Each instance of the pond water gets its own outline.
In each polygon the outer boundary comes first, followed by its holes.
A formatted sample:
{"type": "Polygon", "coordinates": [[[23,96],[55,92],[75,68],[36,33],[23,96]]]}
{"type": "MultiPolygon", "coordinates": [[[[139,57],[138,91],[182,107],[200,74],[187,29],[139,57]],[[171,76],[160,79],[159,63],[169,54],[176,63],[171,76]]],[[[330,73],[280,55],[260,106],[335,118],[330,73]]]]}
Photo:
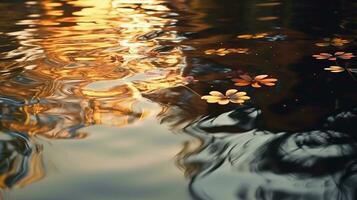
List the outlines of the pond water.
{"type": "Polygon", "coordinates": [[[0,177],[1,199],[52,200],[74,199],[103,200],[123,199],[128,200],[151,199],[156,200],[213,199],[217,200],[288,199],[355,199],[357,180],[357,117],[357,86],[356,40],[357,31],[356,14],[357,4],[349,0],[299,0],[99,0],[40,0],[36,1],[2,0],[0,4],[0,134],[0,177]]]}

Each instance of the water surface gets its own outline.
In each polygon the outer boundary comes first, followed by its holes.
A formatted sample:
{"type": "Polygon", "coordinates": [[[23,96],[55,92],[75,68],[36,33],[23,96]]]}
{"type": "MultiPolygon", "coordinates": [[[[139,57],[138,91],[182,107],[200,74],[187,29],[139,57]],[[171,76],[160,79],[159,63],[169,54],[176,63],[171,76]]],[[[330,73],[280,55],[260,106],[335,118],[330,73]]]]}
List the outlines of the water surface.
{"type": "Polygon", "coordinates": [[[2,0],[0,4],[2,15],[0,19],[0,185],[2,199],[109,199],[226,199],[355,199],[357,159],[356,114],[357,90],[356,57],[356,3],[343,0],[327,2],[322,0],[284,1],[244,0],[97,0],[20,1],[2,0]],[[212,91],[225,92],[230,89],[236,89],[250,97],[242,103],[231,102],[225,105],[210,103],[200,98],[212,91]],[[275,79],[272,84],[261,83],[259,89],[254,81],[239,85],[234,82],[248,76],[267,75],[266,79],[275,79]]]}

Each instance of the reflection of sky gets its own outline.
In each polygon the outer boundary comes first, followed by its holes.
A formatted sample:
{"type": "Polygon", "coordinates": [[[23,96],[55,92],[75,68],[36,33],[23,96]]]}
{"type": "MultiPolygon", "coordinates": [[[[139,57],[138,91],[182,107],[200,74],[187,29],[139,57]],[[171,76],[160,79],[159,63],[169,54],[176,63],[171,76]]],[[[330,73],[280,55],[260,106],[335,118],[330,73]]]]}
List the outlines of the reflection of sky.
{"type": "Polygon", "coordinates": [[[49,176],[43,181],[20,190],[15,190],[11,195],[16,199],[45,199],[49,197],[52,199],[70,199],[74,198],[87,199],[166,199],[170,196],[170,199],[181,199],[188,195],[185,187],[186,183],[181,173],[174,165],[174,160],[173,156],[181,149],[180,141],[188,139],[181,135],[173,137],[164,126],[152,125],[156,122],[148,119],[140,126],[132,126],[124,128],[118,128],[102,126],[95,126],[82,129],[91,135],[89,139],[78,141],[57,141],[54,147],[47,147],[48,170],[49,176]],[[175,194],[172,198],[169,194],[175,194]],[[146,131],[149,127],[150,131],[146,131]]]}

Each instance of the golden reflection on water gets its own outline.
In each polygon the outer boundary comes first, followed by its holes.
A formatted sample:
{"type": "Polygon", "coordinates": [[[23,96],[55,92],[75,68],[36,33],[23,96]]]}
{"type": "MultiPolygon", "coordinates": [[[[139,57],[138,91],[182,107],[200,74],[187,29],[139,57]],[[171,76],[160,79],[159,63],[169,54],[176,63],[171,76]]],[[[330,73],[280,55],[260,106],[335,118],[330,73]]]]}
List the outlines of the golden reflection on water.
{"type": "MultiPolygon", "coordinates": [[[[24,72],[24,76],[33,81],[30,89],[28,83],[24,84],[20,81],[12,81],[2,85],[0,89],[1,93],[8,94],[13,98],[21,100],[30,98],[42,100],[46,99],[56,103],[39,103],[35,106],[26,104],[19,110],[25,116],[36,116],[60,112],[67,114],[74,118],[65,123],[77,123],[84,120],[83,124],[104,123],[109,120],[99,120],[100,112],[107,113],[110,108],[114,111],[119,107],[124,107],[118,110],[130,110],[140,93],[152,89],[170,87],[174,83],[170,80],[166,81],[165,77],[155,78],[145,75],[145,72],[155,71],[159,68],[177,69],[183,65],[183,55],[179,48],[175,47],[169,52],[162,53],[153,51],[163,42],[178,40],[176,34],[168,24],[174,24],[174,20],[159,17],[169,10],[166,6],[161,5],[162,1],[130,1],[90,1],[66,1],[62,3],[53,3],[49,1],[42,1],[40,5],[44,10],[44,15],[56,16],[52,18],[38,19],[38,27],[36,33],[41,39],[35,40],[34,44],[40,46],[45,57],[26,63],[35,67],[24,72]],[[133,76],[143,72],[141,77],[135,80],[134,86],[130,81],[121,82],[117,85],[109,84],[99,89],[86,87],[97,81],[104,81],[119,80],[133,76]],[[65,110],[69,107],[55,104],[63,104],[63,102],[70,103],[76,102],[81,106],[80,110],[85,110],[84,117],[74,116],[65,110]],[[64,4],[74,6],[81,9],[70,14],[64,14],[64,4]],[[123,57],[122,62],[112,62],[110,59],[113,55],[123,57]],[[51,24],[71,23],[71,26],[47,26],[51,24]],[[148,89],[143,89],[140,82],[143,82],[148,89]],[[88,107],[89,103],[95,105],[88,107]],[[53,108],[57,106],[62,108],[53,108]],[[146,9],[150,9],[149,13],[146,9]],[[32,107],[40,107],[36,109],[32,107]]],[[[29,125],[29,127],[22,126],[20,131],[12,122],[7,126],[12,130],[32,133],[34,136],[38,132],[47,136],[51,135],[56,138],[56,134],[48,134],[48,127],[34,128],[36,123],[31,123],[30,119],[25,119],[25,125],[29,125]],[[46,131],[35,131],[43,129],[46,131]]],[[[137,119],[143,119],[148,111],[143,110],[137,119]]],[[[174,78],[179,79],[179,70],[177,76],[170,74],[174,78]]],[[[117,116],[117,112],[112,112],[112,116],[117,116]]],[[[126,112],[118,112],[122,114],[126,116],[126,112]]]]}
{"type": "MultiPolygon", "coordinates": [[[[58,2],[44,0],[39,2],[31,1],[27,2],[26,7],[39,9],[44,12],[30,14],[26,20],[20,20],[18,24],[29,25],[21,31],[13,32],[8,34],[16,37],[20,45],[17,49],[8,52],[6,57],[22,56],[15,60],[16,66],[20,65],[18,77],[5,80],[0,86],[0,93],[10,99],[10,103],[3,106],[3,114],[12,118],[2,118],[1,123],[3,129],[10,132],[25,133],[32,138],[38,136],[54,139],[69,139],[86,137],[86,133],[76,133],[79,128],[92,125],[99,124],[121,127],[144,120],[155,111],[139,106],[146,101],[141,97],[142,93],[178,85],[181,79],[180,70],[185,64],[184,56],[177,43],[182,40],[175,31],[175,20],[164,16],[170,12],[164,1],[156,0],[70,0],[58,2]],[[114,61],[113,57],[122,58],[114,61]],[[168,72],[171,77],[164,76],[168,72]],[[166,50],[159,49],[168,46],[166,50]]],[[[26,176],[16,182],[16,186],[23,186],[42,178],[44,174],[41,155],[33,150],[30,155],[25,158],[21,158],[29,170],[26,176]]],[[[16,162],[11,169],[0,176],[0,188],[13,187],[4,181],[15,172],[16,166],[21,164],[16,162]]],[[[13,63],[7,63],[9,69],[13,71],[13,63]]]]}

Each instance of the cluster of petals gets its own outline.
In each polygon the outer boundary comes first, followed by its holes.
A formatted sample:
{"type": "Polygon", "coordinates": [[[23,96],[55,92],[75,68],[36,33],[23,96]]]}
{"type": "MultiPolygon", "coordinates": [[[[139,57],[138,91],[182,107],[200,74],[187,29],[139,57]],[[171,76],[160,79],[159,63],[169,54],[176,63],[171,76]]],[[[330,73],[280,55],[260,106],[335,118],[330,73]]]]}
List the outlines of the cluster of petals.
{"type": "Polygon", "coordinates": [[[336,61],[338,59],[343,59],[345,60],[350,59],[354,57],[356,57],[351,53],[341,52],[337,52],[333,54],[327,53],[322,53],[314,55],[312,56],[315,57],[317,59],[325,59],[333,61],[336,61]]]}
{"type": "Polygon", "coordinates": [[[245,101],[250,99],[246,92],[239,92],[238,90],[234,89],[230,89],[226,91],[225,95],[218,91],[211,91],[209,94],[209,95],[202,96],[201,98],[205,100],[209,103],[217,103],[221,105],[225,105],[231,102],[232,103],[243,104],[245,101]]]}
{"type": "Polygon", "coordinates": [[[346,70],[342,67],[338,66],[331,66],[327,68],[324,68],[324,70],[329,71],[333,73],[337,73],[345,71],[346,70]]]}
{"type": "Polygon", "coordinates": [[[254,77],[254,78],[248,75],[240,75],[238,79],[233,79],[233,82],[234,80],[236,86],[246,86],[251,85],[252,87],[259,88],[263,85],[270,86],[274,86],[277,80],[276,78],[269,78],[268,75],[259,75],[254,77]]]}
{"type": "Polygon", "coordinates": [[[316,46],[324,47],[328,46],[332,45],[330,46],[335,46],[340,47],[344,45],[349,43],[349,41],[341,38],[337,38],[329,39],[331,38],[327,38],[323,40],[325,41],[323,42],[316,43],[316,46]]]}

